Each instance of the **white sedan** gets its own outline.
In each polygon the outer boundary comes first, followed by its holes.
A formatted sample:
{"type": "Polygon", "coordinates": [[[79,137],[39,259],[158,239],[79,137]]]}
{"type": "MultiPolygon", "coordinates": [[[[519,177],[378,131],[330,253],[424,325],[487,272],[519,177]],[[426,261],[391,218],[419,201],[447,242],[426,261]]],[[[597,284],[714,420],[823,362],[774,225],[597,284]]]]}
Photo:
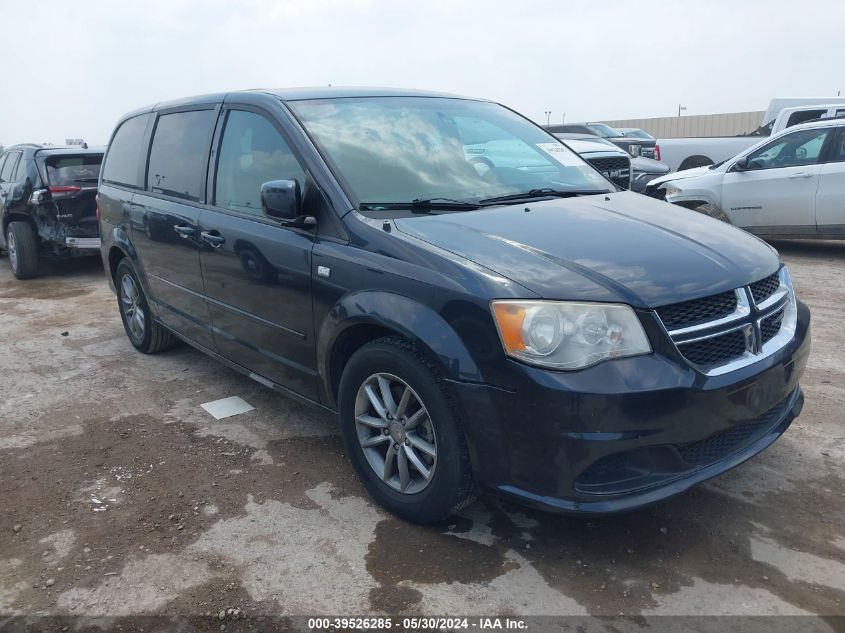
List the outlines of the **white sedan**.
{"type": "Polygon", "coordinates": [[[719,164],[677,172],[654,180],[648,184],[647,193],[672,203],[702,212],[735,225],[764,238],[804,238],[845,239],[845,118],[833,118],[792,127],[719,164]]]}

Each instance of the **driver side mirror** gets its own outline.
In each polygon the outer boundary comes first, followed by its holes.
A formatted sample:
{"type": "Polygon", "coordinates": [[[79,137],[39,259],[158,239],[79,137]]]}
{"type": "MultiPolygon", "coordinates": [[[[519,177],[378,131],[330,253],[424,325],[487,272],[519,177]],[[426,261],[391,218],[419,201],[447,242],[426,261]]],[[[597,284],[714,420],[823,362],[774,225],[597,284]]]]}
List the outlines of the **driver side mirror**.
{"type": "Polygon", "coordinates": [[[304,227],[311,227],[316,225],[316,219],[312,216],[306,216],[302,214],[303,205],[301,189],[297,179],[276,180],[263,183],[260,189],[262,210],[265,216],[274,219],[287,226],[304,227]]]}
{"type": "Polygon", "coordinates": [[[750,169],[747,158],[743,157],[736,161],[733,165],[733,170],[738,171],[746,171],[750,169]]]}

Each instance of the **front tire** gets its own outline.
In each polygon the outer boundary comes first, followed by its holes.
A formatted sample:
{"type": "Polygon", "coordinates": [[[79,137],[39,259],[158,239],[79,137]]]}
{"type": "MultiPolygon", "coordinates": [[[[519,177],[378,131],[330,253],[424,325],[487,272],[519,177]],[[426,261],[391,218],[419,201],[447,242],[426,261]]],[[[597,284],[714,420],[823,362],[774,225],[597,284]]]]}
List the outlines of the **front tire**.
{"type": "Polygon", "coordinates": [[[136,273],[127,259],[122,259],[118,266],[115,275],[119,309],[126,334],[133,346],[143,353],[150,354],[161,352],[172,347],[179,341],[172,333],[154,320],[148,302],[136,273]]]}
{"type": "Polygon", "coordinates": [[[38,273],[38,242],[37,237],[31,225],[26,222],[14,221],[8,225],[6,237],[7,248],[10,266],[15,277],[22,280],[36,277],[38,273]]]}
{"type": "Polygon", "coordinates": [[[431,361],[405,339],[391,335],[367,344],[354,354],[345,367],[340,383],[338,403],[343,440],[349,458],[368,492],[375,501],[398,516],[415,523],[431,523],[444,519],[470,502],[473,496],[473,485],[466,441],[459,423],[458,415],[442,377],[431,361]]]}

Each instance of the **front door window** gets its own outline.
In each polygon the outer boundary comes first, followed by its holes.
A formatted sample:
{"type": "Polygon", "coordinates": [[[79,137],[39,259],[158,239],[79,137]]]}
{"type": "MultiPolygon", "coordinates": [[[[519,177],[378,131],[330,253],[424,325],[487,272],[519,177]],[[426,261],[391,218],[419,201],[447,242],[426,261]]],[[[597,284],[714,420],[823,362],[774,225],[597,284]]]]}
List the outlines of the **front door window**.
{"type": "Polygon", "coordinates": [[[817,163],[824,143],[830,131],[830,128],[812,128],[794,132],[783,136],[775,140],[771,143],[748,155],[747,159],[748,165],[751,169],[769,169],[809,165],[817,163]]]}

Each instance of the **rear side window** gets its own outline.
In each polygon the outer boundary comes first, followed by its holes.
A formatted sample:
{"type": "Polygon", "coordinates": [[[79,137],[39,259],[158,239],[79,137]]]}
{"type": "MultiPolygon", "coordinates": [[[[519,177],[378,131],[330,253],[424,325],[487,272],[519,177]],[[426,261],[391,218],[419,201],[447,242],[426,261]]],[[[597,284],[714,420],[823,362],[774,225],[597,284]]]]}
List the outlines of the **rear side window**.
{"type": "Polygon", "coordinates": [[[102,159],[102,155],[83,155],[79,156],[61,156],[49,157],[46,161],[46,168],[49,185],[54,186],[76,185],[89,186],[98,182],[102,159]]]}
{"type": "Polygon", "coordinates": [[[207,162],[213,126],[216,120],[216,112],[212,110],[181,112],[161,115],[157,123],[150,153],[147,182],[150,191],[192,201],[199,201],[207,166],[207,162]]]}
{"type": "Polygon", "coordinates": [[[14,152],[8,154],[7,158],[0,171],[0,181],[5,182],[12,182],[12,177],[15,171],[15,169],[19,161],[21,154],[20,152],[14,152]]]}
{"type": "Polygon", "coordinates": [[[123,122],[113,137],[106,156],[106,161],[103,167],[103,181],[138,188],[143,188],[143,173],[141,167],[145,152],[142,146],[146,126],[150,115],[141,115],[127,120],[123,122]]]}
{"type": "Polygon", "coordinates": [[[819,110],[799,111],[792,113],[789,117],[786,127],[790,127],[808,121],[817,119],[823,116],[827,113],[826,109],[819,110]]]}

